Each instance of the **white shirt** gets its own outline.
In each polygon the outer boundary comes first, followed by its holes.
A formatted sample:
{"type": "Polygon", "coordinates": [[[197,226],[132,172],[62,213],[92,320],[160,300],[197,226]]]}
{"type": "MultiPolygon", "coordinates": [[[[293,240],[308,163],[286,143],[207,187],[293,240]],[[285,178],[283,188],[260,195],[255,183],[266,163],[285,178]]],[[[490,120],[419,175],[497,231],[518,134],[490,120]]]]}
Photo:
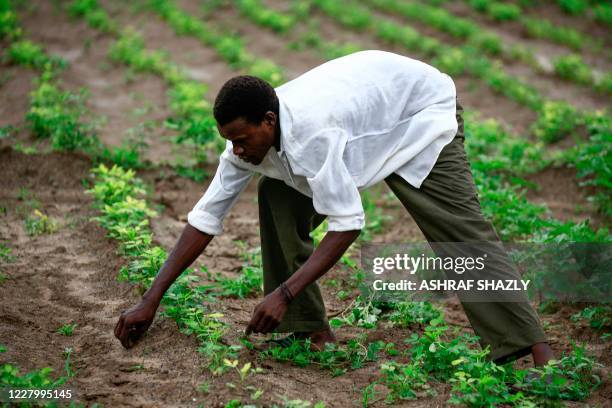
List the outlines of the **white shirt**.
{"type": "Polygon", "coordinates": [[[331,60],[276,88],[279,100],[280,152],[272,146],[259,166],[245,162],[232,153],[232,143],[228,141],[211,184],[188,216],[188,223],[203,232],[217,236],[223,232],[223,219],[255,172],[278,179],[313,199],[314,208],[319,214],[328,215],[328,231],[343,231],[360,229],[366,224],[359,191],[376,184],[394,172],[418,189],[433,167],[443,147],[453,139],[457,131],[455,85],[449,76],[422,62],[389,52],[368,50],[331,60]]]}

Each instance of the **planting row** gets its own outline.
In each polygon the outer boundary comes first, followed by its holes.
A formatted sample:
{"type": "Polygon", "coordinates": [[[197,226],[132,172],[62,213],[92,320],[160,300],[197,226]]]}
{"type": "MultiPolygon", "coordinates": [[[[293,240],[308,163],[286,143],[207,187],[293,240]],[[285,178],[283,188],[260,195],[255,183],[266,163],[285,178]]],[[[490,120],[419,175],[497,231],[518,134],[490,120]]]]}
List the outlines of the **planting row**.
{"type": "MultiPolygon", "coordinates": [[[[548,20],[529,16],[524,13],[520,5],[515,2],[512,3],[494,0],[466,0],[470,7],[476,11],[485,14],[495,22],[516,21],[521,25],[526,35],[530,37],[548,40],[568,47],[578,51],[587,48],[591,48],[596,51],[603,49],[603,43],[598,39],[591,37],[572,28],[555,24],[548,20]]],[[[440,4],[448,0],[428,0],[440,4]]]]}
{"type": "MultiPolygon", "coordinates": [[[[467,40],[465,45],[472,47],[493,57],[501,57],[506,61],[512,62],[518,60],[525,62],[541,73],[547,73],[547,69],[539,63],[532,50],[520,44],[515,44],[509,47],[504,45],[504,41],[494,32],[484,29],[479,25],[468,19],[456,16],[439,7],[422,4],[401,2],[397,0],[367,0],[366,3],[384,11],[400,15],[409,19],[421,22],[438,30],[447,33],[456,38],[467,40]]],[[[612,93],[612,72],[605,73],[601,78],[596,79],[589,65],[585,63],[579,55],[570,54],[556,57],[553,61],[554,73],[560,77],[582,85],[591,86],[600,92],[612,93]]]]}

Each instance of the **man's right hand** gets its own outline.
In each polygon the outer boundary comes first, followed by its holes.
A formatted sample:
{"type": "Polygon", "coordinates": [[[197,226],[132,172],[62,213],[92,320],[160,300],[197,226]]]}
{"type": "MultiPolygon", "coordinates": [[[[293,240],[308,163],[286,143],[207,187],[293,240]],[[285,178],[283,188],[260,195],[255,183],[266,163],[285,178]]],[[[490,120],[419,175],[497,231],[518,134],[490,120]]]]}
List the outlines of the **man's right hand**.
{"type": "Polygon", "coordinates": [[[131,348],[142,336],[147,330],[153,322],[156,312],[158,306],[154,303],[150,303],[143,299],[140,303],[127,310],[122,312],[114,330],[115,337],[119,339],[122,345],[126,348],[131,348]]]}
{"type": "Polygon", "coordinates": [[[166,291],[177,278],[203,251],[214,236],[201,232],[187,223],[177,243],[162,266],[151,286],[144,295],[140,303],[122,313],[114,329],[114,334],[125,348],[131,348],[151,325],[158,307],[166,291]]]}

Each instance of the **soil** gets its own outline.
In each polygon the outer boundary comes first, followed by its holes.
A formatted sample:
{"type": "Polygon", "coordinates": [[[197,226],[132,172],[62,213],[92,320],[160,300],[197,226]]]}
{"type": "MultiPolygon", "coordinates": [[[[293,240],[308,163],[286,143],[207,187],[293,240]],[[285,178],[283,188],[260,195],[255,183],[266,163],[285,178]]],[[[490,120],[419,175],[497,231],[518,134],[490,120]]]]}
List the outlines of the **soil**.
{"type": "MultiPolygon", "coordinates": [[[[141,296],[137,289],[115,279],[124,261],[117,253],[117,246],[95,222],[92,201],[84,189],[92,163],[83,155],[52,153],[25,155],[8,147],[10,140],[0,140],[0,208],[0,241],[11,248],[14,261],[0,265],[7,279],[0,284],[0,343],[8,348],[0,360],[20,367],[22,373],[49,365],[58,375],[64,372],[64,350],[72,347],[71,362],[76,374],[65,386],[76,390],[77,400],[87,405],[164,407],[193,406],[220,407],[233,398],[249,399],[248,385],[264,391],[259,403],[265,406],[282,403],[283,398],[325,402],[328,407],[360,406],[360,390],[375,379],[378,363],[371,363],[336,379],[315,367],[300,368],[271,360],[260,361],[254,352],[242,351],[241,361],[250,361],[265,372],[248,377],[242,385],[236,372],[213,378],[207,370],[195,339],[180,333],[175,324],[167,318],[157,318],[145,338],[129,351],[122,348],[111,332],[121,311],[135,304],[141,296]],[[56,233],[31,237],[25,233],[24,219],[33,209],[35,199],[41,211],[60,222],[56,233]],[[69,323],[78,324],[70,338],[55,332],[59,327],[69,323]],[[198,390],[201,383],[209,383],[209,393],[198,390]]],[[[153,186],[153,202],[163,208],[160,215],[151,222],[156,243],[170,250],[185,225],[186,215],[205,190],[209,180],[200,184],[176,175],[164,163],[180,153],[169,139],[173,135],[160,124],[170,114],[166,102],[166,85],[156,76],[131,74],[122,66],[113,64],[105,57],[112,39],[91,29],[80,21],[72,21],[54,2],[34,1],[21,20],[28,38],[45,44],[48,49],[71,61],[70,68],[61,75],[67,89],[88,88],[91,94],[87,104],[96,117],[105,116],[97,132],[104,143],[118,146],[131,130],[148,121],[154,125],[142,133],[149,146],[146,157],[156,165],[138,174],[153,186]]],[[[207,97],[211,102],[225,80],[241,72],[231,70],[214,51],[191,38],[177,36],[161,19],[146,12],[134,12],[121,1],[100,1],[124,25],[133,25],[143,32],[148,48],[166,50],[174,61],[187,67],[193,78],[210,84],[207,97]]],[[[251,181],[224,222],[226,233],[216,238],[195,264],[226,276],[236,276],[242,265],[238,240],[246,242],[249,249],[259,246],[256,180],[251,181]]],[[[214,12],[208,22],[215,27],[237,27],[250,53],[273,60],[286,68],[287,78],[292,78],[324,61],[313,51],[291,52],[286,49],[293,36],[281,37],[254,25],[231,8],[224,7],[214,12]]],[[[604,384],[584,403],[605,406],[612,398],[612,387],[609,377],[611,344],[602,342],[595,331],[568,319],[581,305],[565,305],[553,313],[541,315],[556,355],[569,351],[573,339],[582,340],[603,366],[604,384]]],[[[548,169],[533,177],[542,188],[529,194],[531,200],[547,204],[555,216],[564,219],[597,218],[584,198],[588,191],[578,187],[572,170],[548,169]],[[579,215],[572,212],[578,204],[587,209],[579,215]]],[[[454,78],[463,106],[481,111],[484,117],[494,117],[521,133],[535,118],[534,113],[496,94],[469,78],[454,78]]],[[[3,65],[0,86],[0,125],[22,125],[29,105],[28,94],[32,88],[33,71],[3,65]]],[[[420,230],[396,199],[382,199],[377,204],[391,217],[382,233],[374,237],[376,242],[423,240],[420,230]]],[[[242,300],[226,299],[214,305],[232,327],[226,339],[236,344],[259,298],[254,297],[242,300]]],[[[320,14],[321,36],[398,52],[402,51],[376,42],[370,35],[349,32],[320,14]]],[[[321,287],[329,315],[336,314],[347,308],[355,294],[340,302],[333,281],[346,281],[347,272],[337,266],[322,280],[321,287]]],[[[367,332],[369,342],[381,339],[401,346],[405,338],[423,328],[395,329],[383,325],[367,332]]],[[[450,393],[450,384],[435,383],[436,396],[405,402],[399,406],[424,407],[445,405],[450,393]]],[[[453,301],[443,305],[448,322],[471,334],[472,330],[458,301],[453,301]]],[[[365,331],[349,327],[337,330],[338,341],[343,344],[365,331]]],[[[27,144],[35,143],[26,128],[17,134],[17,141],[27,144]]],[[[180,4],[196,15],[200,6],[185,1],[180,4]]],[[[524,357],[517,365],[531,366],[531,357],[524,357]]],[[[212,177],[216,169],[213,163],[207,170],[212,177]]],[[[381,400],[373,406],[386,406],[381,400]]],[[[383,184],[381,194],[388,192],[383,184]]]]}

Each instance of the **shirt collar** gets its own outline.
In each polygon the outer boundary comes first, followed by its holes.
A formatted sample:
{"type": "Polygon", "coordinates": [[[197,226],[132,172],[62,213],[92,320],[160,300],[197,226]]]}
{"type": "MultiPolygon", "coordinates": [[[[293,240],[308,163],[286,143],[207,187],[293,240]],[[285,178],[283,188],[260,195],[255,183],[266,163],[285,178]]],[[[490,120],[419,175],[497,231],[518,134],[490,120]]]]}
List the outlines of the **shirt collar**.
{"type": "Polygon", "coordinates": [[[292,120],[287,106],[282,95],[277,94],[279,101],[279,110],[280,132],[280,150],[277,152],[279,156],[285,154],[287,141],[291,134],[292,120]]]}

